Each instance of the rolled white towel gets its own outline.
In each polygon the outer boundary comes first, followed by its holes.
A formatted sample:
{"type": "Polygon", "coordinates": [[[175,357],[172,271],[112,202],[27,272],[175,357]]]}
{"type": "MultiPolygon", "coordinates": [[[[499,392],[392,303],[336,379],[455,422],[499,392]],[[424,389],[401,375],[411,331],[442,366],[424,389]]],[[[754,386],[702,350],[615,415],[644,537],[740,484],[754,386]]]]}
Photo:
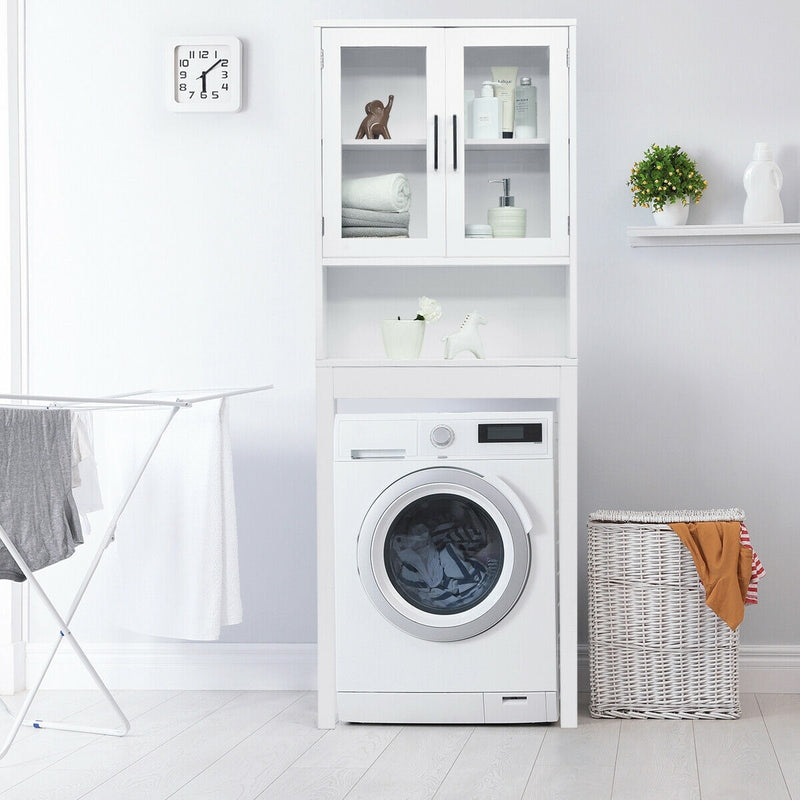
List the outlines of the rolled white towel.
{"type": "Polygon", "coordinates": [[[342,207],[365,209],[377,211],[403,212],[409,210],[410,200],[410,189],[407,177],[399,172],[371,177],[345,180],[342,181],[342,207]]]}

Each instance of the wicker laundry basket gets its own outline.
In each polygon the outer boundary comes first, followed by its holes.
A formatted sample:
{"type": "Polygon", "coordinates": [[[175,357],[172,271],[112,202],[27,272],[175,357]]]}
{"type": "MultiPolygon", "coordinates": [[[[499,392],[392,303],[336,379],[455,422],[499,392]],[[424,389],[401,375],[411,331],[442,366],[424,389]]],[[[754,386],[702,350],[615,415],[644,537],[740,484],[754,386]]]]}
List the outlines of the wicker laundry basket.
{"type": "Polygon", "coordinates": [[[650,512],[600,511],[590,515],[588,526],[588,576],[590,699],[590,712],[593,717],[675,719],[732,719],[740,717],[738,669],[738,631],[733,631],[705,605],[705,594],[690,553],[667,523],[724,520],[744,521],[744,513],[738,509],[650,512]]]}

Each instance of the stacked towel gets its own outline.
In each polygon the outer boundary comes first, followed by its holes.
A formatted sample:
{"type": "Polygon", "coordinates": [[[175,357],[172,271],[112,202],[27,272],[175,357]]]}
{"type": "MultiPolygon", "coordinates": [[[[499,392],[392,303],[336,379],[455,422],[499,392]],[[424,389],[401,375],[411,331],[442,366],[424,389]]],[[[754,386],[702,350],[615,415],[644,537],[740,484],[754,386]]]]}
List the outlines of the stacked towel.
{"type": "Polygon", "coordinates": [[[342,183],[342,238],[373,237],[408,237],[410,194],[410,190],[407,178],[400,172],[366,178],[345,180],[342,183]]]}

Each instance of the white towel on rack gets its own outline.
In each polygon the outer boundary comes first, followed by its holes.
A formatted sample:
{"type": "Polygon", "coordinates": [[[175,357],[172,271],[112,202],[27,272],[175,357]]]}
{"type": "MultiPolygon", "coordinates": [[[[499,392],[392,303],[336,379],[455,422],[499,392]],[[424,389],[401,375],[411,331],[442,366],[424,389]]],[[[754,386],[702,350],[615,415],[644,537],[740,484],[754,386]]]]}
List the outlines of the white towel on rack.
{"type": "MultiPolygon", "coordinates": [[[[219,638],[221,627],[242,621],[234,490],[227,403],[224,399],[203,402],[179,411],[167,430],[119,522],[116,534],[117,572],[116,622],[128,629],[155,636],[208,641],[219,638]]],[[[128,458],[125,473],[130,477],[165,418],[165,411],[118,411],[104,415],[106,458],[99,468],[106,498],[110,505],[111,495],[106,489],[104,476],[120,453],[135,452],[135,459],[128,458]]],[[[96,448],[100,425],[96,420],[96,448]]]]}

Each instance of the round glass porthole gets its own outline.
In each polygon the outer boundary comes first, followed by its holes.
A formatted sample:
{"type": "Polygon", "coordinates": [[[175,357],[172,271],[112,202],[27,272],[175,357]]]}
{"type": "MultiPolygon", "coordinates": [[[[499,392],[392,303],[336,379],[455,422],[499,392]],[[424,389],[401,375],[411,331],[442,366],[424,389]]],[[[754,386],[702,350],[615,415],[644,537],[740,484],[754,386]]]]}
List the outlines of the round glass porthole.
{"type": "Polygon", "coordinates": [[[469,610],[483,601],[493,589],[502,570],[504,555],[502,537],[496,524],[481,506],[466,497],[444,493],[425,496],[410,503],[394,519],[389,527],[384,544],[384,560],[387,576],[398,593],[413,606],[430,614],[453,614],[469,610]]]}

